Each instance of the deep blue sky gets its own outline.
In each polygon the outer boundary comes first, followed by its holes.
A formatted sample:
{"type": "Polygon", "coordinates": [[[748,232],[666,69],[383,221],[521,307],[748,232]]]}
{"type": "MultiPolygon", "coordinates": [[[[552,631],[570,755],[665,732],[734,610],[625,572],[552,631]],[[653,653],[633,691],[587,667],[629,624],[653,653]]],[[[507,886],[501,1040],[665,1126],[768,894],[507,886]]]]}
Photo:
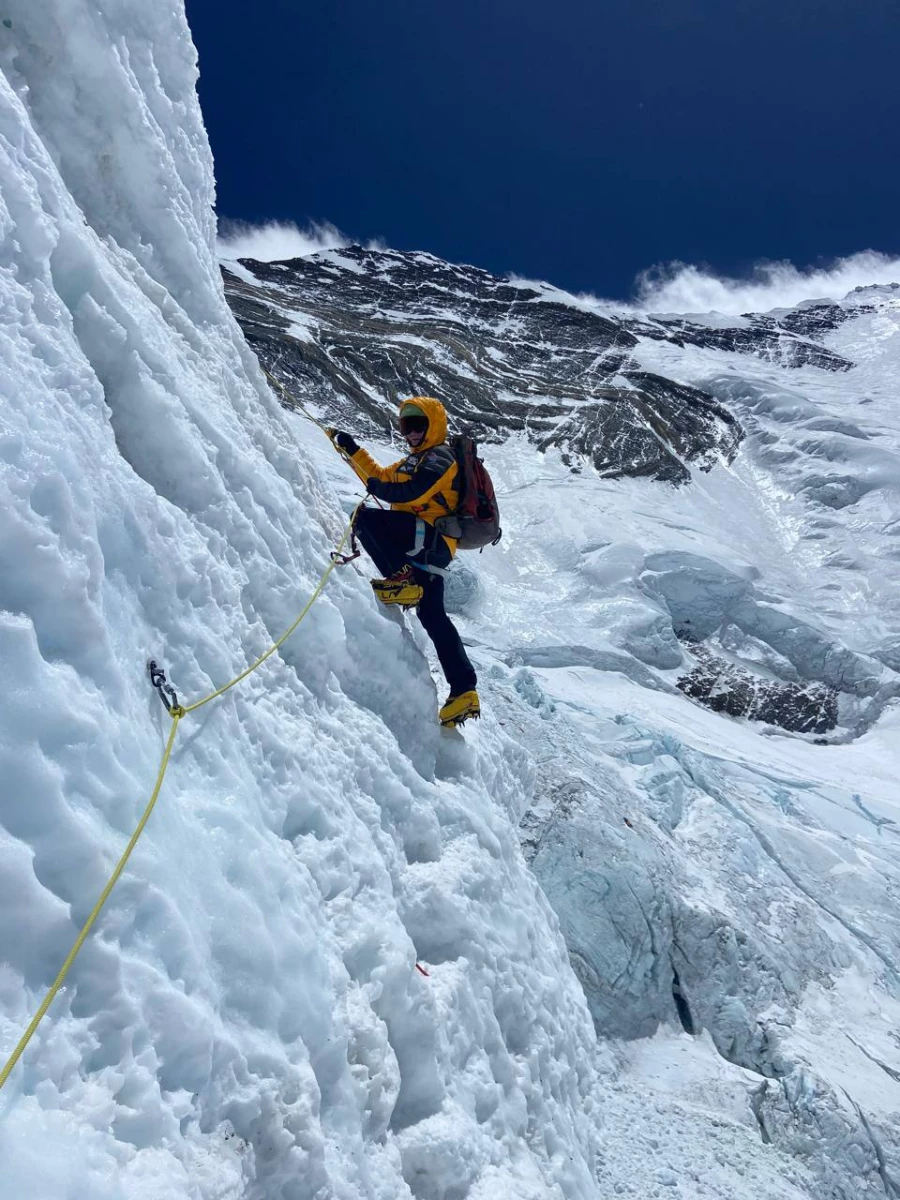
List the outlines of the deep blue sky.
{"type": "Polygon", "coordinates": [[[614,297],[628,296],[637,272],[675,258],[741,276],[759,259],[789,258],[801,266],[868,248],[900,252],[900,8],[897,0],[317,0],[186,1],[200,62],[200,97],[215,158],[219,217],[246,220],[330,221],[359,240],[381,237],[393,248],[428,250],[442,257],[614,297]]]}

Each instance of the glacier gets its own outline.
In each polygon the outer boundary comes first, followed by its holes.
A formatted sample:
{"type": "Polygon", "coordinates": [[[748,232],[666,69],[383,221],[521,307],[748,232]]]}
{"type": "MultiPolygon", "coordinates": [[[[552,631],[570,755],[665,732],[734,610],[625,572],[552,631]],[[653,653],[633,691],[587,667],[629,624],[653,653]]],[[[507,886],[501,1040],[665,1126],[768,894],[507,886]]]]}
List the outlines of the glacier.
{"type": "Polygon", "coordinates": [[[898,505],[900,292],[887,286],[828,300],[842,315],[818,328],[822,305],[746,318],[617,314],[549,288],[505,282],[500,317],[521,300],[568,326],[570,345],[541,341],[538,372],[520,325],[507,320],[485,360],[474,363],[459,332],[476,328],[465,289],[495,284],[427,256],[338,250],[274,267],[216,261],[213,165],[196,97],[197,61],[181,4],[140,6],[132,0],[10,0],[0,24],[0,372],[0,662],[0,1065],[14,1049],[142,815],[171,726],[145,671],[153,656],[188,704],[241,673],[290,625],[318,584],[360,491],[317,428],[271,393],[250,347],[263,324],[277,356],[306,354],[323,374],[285,376],[314,414],[356,423],[387,459],[389,396],[406,361],[495,404],[495,438],[485,450],[501,499],[505,537],[497,549],[457,564],[451,601],[480,674],[485,719],[457,735],[436,728],[439,672],[415,623],[377,610],[363,571],[336,570],[295,636],[238,687],[182,721],[160,798],[146,831],[65,984],[0,1093],[0,1196],[41,1200],[532,1200],[680,1196],[698,1200],[845,1200],[900,1195],[900,949],[897,944],[898,505]],[[824,734],[726,715],[685,695],[684,675],[715,659],[767,683],[833,690],[836,717],[824,734]],[[545,385],[553,371],[593,376],[628,414],[617,448],[640,447],[643,474],[598,468],[590,437],[545,385]],[[350,314],[354,295],[377,333],[338,363],[327,331],[350,314]],[[420,271],[425,317],[400,310],[393,273],[420,271]],[[599,325],[609,337],[602,353],[575,363],[578,333],[599,325]],[[255,307],[243,333],[225,298],[240,286],[255,307]],[[310,270],[328,281],[322,301],[300,285],[310,270]]]}

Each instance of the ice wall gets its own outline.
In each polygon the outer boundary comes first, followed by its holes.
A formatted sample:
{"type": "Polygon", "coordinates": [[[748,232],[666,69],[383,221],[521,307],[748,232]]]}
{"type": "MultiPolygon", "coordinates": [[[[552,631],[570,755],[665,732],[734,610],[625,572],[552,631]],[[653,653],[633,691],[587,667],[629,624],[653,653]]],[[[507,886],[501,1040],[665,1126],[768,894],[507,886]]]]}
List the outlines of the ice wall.
{"type": "MultiPolygon", "coordinates": [[[[403,624],[376,612],[366,583],[350,572],[335,576],[293,642],[238,689],[184,721],[160,803],[124,877],[47,1018],[0,1096],[0,1156],[5,1196],[91,1196],[91,1200],[412,1197],[536,1200],[596,1196],[594,1034],[552,913],[524,865],[507,811],[520,813],[531,785],[529,762],[497,729],[480,731],[476,746],[442,737],[434,725],[435,694],[423,654],[403,624]]],[[[162,659],[188,702],[235,675],[290,623],[316,583],[347,516],[269,396],[223,300],[213,249],[213,167],[195,95],[196,60],[180,4],[140,4],[133,0],[10,0],[0,25],[0,504],[0,1056],[5,1061],[66,954],[145,806],[169,723],[144,674],[148,655],[162,659]]]]}

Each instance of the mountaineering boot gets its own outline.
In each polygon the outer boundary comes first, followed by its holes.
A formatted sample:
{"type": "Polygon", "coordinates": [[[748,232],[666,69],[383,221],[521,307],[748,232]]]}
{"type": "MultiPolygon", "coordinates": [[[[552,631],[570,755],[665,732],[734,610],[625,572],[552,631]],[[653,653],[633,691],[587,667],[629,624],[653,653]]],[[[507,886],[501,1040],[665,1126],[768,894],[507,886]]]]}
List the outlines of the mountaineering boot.
{"type": "Polygon", "coordinates": [[[423,587],[416,582],[411,565],[407,564],[386,579],[376,579],[371,581],[374,592],[380,601],[385,604],[398,604],[404,607],[412,607],[418,605],[422,599],[424,592],[423,587]]]}
{"type": "Polygon", "coordinates": [[[439,712],[440,724],[445,727],[455,727],[470,718],[478,719],[480,715],[480,703],[478,695],[474,689],[455,696],[451,694],[439,712]]]}

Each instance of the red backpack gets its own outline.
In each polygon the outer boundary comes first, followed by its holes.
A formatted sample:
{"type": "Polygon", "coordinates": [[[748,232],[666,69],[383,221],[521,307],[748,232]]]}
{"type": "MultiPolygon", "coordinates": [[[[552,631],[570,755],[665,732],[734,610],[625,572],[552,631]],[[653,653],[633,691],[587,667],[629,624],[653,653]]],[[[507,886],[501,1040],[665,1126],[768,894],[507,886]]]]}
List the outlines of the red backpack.
{"type": "Polygon", "coordinates": [[[502,536],[499,520],[499,511],[492,482],[483,462],[477,455],[477,442],[468,434],[459,434],[450,439],[450,445],[454,452],[457,464],[456,485],[459,497],[456,511],[435,521],[435,527],[439,532],[457,539],[457,549],[482,549],[489,544],[496,544],[502,536]]]}

